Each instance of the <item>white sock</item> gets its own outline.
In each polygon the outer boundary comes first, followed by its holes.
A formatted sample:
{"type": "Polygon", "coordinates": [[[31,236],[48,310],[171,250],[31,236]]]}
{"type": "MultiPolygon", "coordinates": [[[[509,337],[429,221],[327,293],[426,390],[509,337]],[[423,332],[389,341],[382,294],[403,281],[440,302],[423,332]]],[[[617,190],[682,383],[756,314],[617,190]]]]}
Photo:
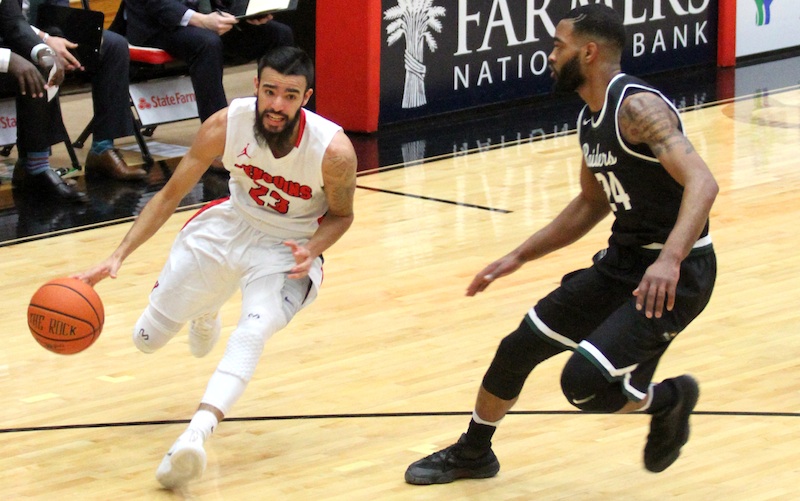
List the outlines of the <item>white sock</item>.
{"type": "Polygon", "coordinates": [[[502,418],[494,422],[490,422],[483,419],[478,416],[477,411],[473,410],[472,418],[476,423],[489,426],[498,427],[498,426],[502,420],[502,418]]]}
{"type": "Polygon", "coordinates": [[[651,383],[648,388],[646,399],[646,403],[640,408],[637,410],[640,412],[646,412],[649,408],[651,405],[653,398],[653,394],[656,384],[652,383],[651,383]]]}
{"type": "Polygon", "coordinates": [[[214,431],[218,423],[216,416],[211,412],[207,410],[198,410],[192,418],[188,426],[187,431],[194,430],[202,434],[204,443],[209,438],[214,431]]]}

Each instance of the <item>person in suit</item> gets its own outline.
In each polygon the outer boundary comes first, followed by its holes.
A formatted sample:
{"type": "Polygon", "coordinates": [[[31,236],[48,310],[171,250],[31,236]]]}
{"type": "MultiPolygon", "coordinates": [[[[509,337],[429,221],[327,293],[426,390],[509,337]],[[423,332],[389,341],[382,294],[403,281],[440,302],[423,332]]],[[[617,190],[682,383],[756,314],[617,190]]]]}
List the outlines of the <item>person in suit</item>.
{"type": "MultiPolygon", "coordinates": [[[[103,177],[126,181],[138,181],[146,178],[147,172],[139,166],[128,166],[119,150],[114,147],[114,139],[134,135],[133,118],[130,106],[128,90],[130,60],[127,40],[119,34],[104,29],[97,67],[90,73],[94,116],[92,131],[93,137],[91,147],[86,159],[85,169],[87,177],[103,177]]],[[[62,28],[55,26],[34,26],[34,30],[40,39],[66,61],[68,70],[86,70],[82,64],[69,49],[76,49],[77,44],[63,37],[62,28]]],[[[33,25],[38,18],[38,9],[40,5],[55,5],[69,7],[69,0],[22,0],[23,11],[33,25]]]]}
{"type": "Polygon", "coordinates": [[[46,196],[50,195],[72,202],[88,202],[87,196],[66,183],[49,165],[50,145],[69,139],[62,121],[58,97],[48,98],[47,91],[63,82],[65,62],[51,49],[38,38],[23,15],[19,2],[12,0],[0,1],[0,92],[16,94],[17,122],[17,144],[19,159],[16,163],[12,179],[14,187],[46,196]],[[55,65],[55,70],[46,82],[42,73],[49,74],[55,65]]]}
{"type": "Polygon", "coordinates": [[[239,63],[255,60],[274,47],[294,45],[294,36],[290,27],[272,20],[272,15],[240,23],[231,14],[224,12],[228,8],[227,0],[125,0],[125,11],[127,23],[126,37],[133,44],[160,48],[187,62],[197,101],[199,119],[203,121],[228,105],[222,82],[223,66],[227,56],[230,62],[239,63]]]}

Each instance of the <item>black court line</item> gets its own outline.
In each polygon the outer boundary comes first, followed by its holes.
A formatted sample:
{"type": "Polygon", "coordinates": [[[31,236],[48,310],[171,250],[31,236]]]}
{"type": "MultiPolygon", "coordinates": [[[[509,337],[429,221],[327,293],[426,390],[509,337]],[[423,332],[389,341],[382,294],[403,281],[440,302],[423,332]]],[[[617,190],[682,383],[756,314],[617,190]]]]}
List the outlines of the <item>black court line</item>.
{"type": "MultiPolygon", "coordinates": [[[[302,415],[239,417],[224,418],[226,422],[293,421],[327,419],[353,419],[376,418],[471,416],[473,411],[444,411],[440,412],[407,412],[385,413],[337,414],[302,415]]],[[[180,420],[163,420],[84,424],[60,425],[8,428],[0,429],[0,434],[45,431],[106,428],[149,426],[158,425],[189,424],[189,418],[180,420]]],[[[773,418],[778,417],[800,418],[800,413],[790,412],[715,411],[696,411],[691,414],[698,416],[757,417],[773,418]]],[[[595,413],[582,411],[556,410],[543,410],[539,411],[510,411],[507,415],[537,416],[542,415],[580,415],[601,414],[610,415],[606,413],[595,413]]],[[[635,415],[643,413],[636,412],[617,416],[635,415]]]]}
{"type": "Polygon", "coordinates": [[[477,209],[506,214],[512,213],[514,211],[472,204],[464,203],[450,200],[406,193],[358,185],[356,187],[358,188],[376,192],[384,193],[436,202],[477,209]]]}
{"type": "MultiPolygon", "coordinates": [[[[0,248],[55,237],[77,233],[84,231],[112,226],[119,224],[133,222],[139,215],[133,215],[121,218],[98,222],[84,225],[80,225],[50,232],[31,235],[12,239],[0,242],[0,248]]],[[[203,202],[188,205],[176,208],[174,214],[195,210],[198,210],[210,202],[203,202]]]]}
{"type": "Polygon", "coordinates": [[[77,233],[83,231],[99,228],[102,228],[134,220],[136,216],[131,216],[125,218],[100,222],[87,225],[76,226],[50,232],[31,235],[12,239],[0,242],[0,248],[6,247],[19,244],[36,241],[59,236],[77,233]]]}

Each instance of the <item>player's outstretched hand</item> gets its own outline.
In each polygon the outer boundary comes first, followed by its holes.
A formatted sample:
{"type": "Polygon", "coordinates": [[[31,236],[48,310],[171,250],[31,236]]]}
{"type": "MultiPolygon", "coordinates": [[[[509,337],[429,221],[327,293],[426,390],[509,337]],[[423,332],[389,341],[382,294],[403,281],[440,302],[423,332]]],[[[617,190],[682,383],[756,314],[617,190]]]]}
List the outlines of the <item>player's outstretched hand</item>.
{"type": "Polygon", "coordinates": [[[71,278],[76,278],[86,283],[92,287],[106,277],[117,278],[117,273],[121,265],[121,261],[111,256],[104,261],[85,271],[72,275],[71,278]]]}
{"type": "Polygon", "coordinates": [[[289,271],[288,278],[293,279],[299,279],[307,276],[314,260],[311,256],[310,250],[293,240],[287,240],[283,242],[286,246],[291,248],[296,265],[289,271]]]}
{"type": "Polygon", "coordinates": [[[473,296],[480,292],[484,291],[492,282],[498,278],[511,274],[522,266],[524,262],[512,254],[508,254],[502,258],[490,264],[477,274],[468,287],[466,294],[468,296],[473,296]]]}

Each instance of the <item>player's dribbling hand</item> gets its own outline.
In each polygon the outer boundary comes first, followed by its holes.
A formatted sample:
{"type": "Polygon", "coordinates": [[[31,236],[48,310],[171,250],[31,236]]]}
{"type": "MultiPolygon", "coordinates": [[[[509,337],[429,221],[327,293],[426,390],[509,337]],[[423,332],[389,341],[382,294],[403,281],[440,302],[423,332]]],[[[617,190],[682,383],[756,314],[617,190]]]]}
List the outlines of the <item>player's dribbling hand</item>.
{"type": "Polygon", "coordinates": [[[75,278],[84,282],[91,286],[93,286],[105,278],[110,277],[115,279],[117,277],[117,273],[121,265],[121,261],[113,257],[109,257],[109,258],[95,266],[84,271],[70,276],[70,278],[75,278]]]}
{"type": "Polygon", "coordinates": [[[310,271],[313,259],[309,250],[305,247],[292,240],[287,240],[282,243],[291,249],[296,265],[289,271],[288,278],[293,279],[298,279],[306,277],[310,271]]]}

